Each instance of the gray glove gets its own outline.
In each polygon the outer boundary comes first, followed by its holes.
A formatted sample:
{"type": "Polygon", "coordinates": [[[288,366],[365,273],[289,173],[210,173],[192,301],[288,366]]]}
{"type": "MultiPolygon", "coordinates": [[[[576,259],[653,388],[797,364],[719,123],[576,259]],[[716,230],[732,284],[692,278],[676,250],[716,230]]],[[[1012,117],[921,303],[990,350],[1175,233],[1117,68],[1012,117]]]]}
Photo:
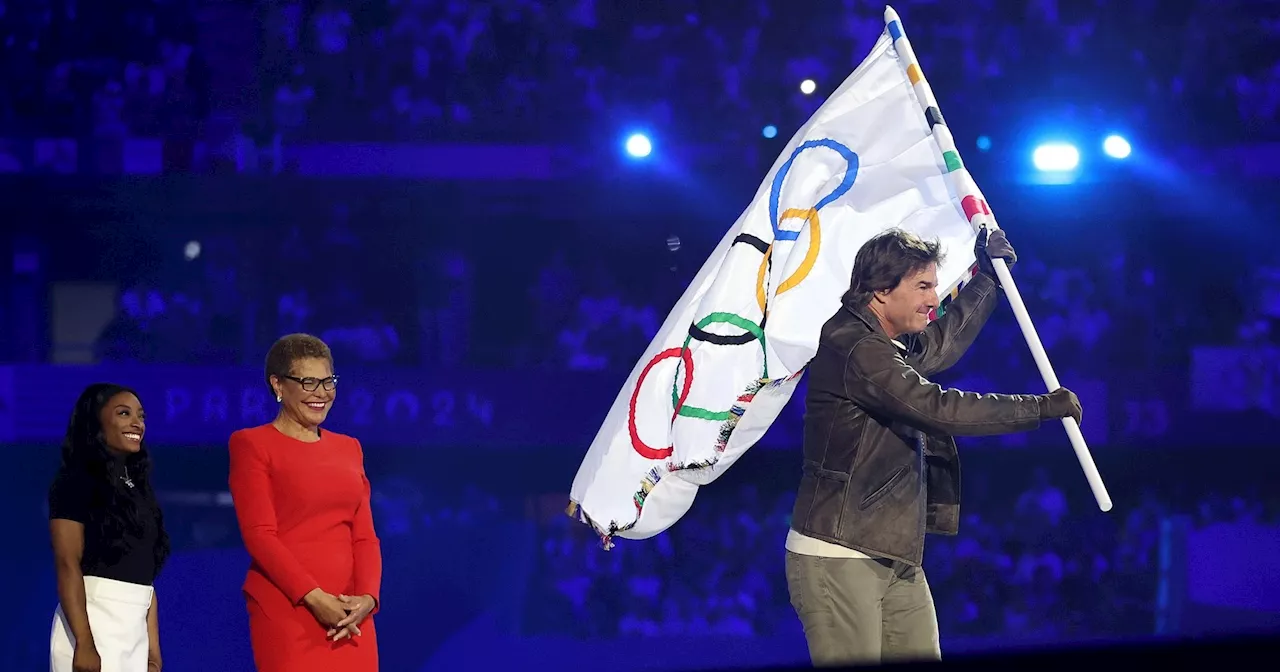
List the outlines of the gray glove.
{"type": "Polygon", "coordinates": [[[1001,229],[990,230],[984,226],[979,232],[975,246],[975,253],[980,271],[993,277],[996,275],[992,259],[1001,258],[1005,260],[1007,266],[1011,269],[1017,260],[1017,255],[1001,229]]]}
{"type": "Polygon", "coordinates": [[[1078,398],[1074,393],[1066,388],[1061,387],[1052,392],[1038,397],[1040,420],[1073,417],[1079,426],[1082,422],[1082,407],[1078,398]]]}

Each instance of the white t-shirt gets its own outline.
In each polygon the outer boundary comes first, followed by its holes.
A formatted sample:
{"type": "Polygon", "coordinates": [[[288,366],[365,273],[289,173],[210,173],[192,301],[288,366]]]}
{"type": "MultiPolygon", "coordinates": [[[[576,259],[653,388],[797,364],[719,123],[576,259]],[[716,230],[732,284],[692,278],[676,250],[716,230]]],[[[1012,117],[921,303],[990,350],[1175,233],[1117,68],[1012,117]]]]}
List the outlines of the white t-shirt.
{"type": "Polygon", "coordinates": [[[869,555],[856,550],[821,540],[801,534],[794,529],[790,529],[786,539],[786,550],[799,555],[833,558],[872,559],[869,555]]]}

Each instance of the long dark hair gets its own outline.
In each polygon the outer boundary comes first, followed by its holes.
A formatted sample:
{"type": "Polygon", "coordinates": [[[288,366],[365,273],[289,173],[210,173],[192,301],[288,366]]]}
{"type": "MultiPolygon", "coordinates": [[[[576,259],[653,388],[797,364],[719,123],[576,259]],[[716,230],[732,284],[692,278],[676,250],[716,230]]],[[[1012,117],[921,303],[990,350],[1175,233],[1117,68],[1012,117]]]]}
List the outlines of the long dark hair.
{"type": "Polygon", "coordinates": [[[170,554],[170,541],[164,526],[162,514],[151,483],[151,459],[144,440],[139,451],[123,458],[130,478],[143,496],[142,504],[126,494],[124,484],[111,471],[112,455],[102,436],[101,411],[111,399],[121,393],[137,394],[134,390],[116,384],[97,383],[87,386],[76,401],[61,449],[61,462],[56,480],[67,479],[74,483],[83,484],[90,490],[86,494],[92,507],[91,522],[106,545],[102,549],[108,559],[123,552],[123,538],[126,532],[142,530],[145,515],[153,515],[157,526],[158,537],[154,551],[156,572],[162,567],[170,554]]]}

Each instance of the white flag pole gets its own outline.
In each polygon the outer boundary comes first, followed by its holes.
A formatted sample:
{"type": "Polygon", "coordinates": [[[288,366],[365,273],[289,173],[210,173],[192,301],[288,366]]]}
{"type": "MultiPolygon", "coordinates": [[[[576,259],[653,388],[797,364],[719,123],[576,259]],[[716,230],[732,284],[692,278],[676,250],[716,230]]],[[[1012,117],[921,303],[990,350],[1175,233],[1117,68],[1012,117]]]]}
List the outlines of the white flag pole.
{"type": "MultiPolygon", "coordinates": [[[[1036,364],[1049,391],[1053,391],[1061,387],[1020,294],[1013,280],[1006,263],[1003,259],[992,259],[998,277],[1020,326],[1036,364]]],[[[1101,510],[1105,512],[1111,510],[1112,502],[1078,425],[1073,417],[1065,417],[1062,422],[1091,489],[1101,510]]]]}
{"type": "MultiPolygon", "coordinates": [[[[949,129],[942,121],[939,109],[896,12],[892,7],[886,6],[884,17],[887,28],[903,61],[926,116],[930,118],[933,134],[949,166],[955,162],[949,173],[957,192],[964,202],[972,224],[994,230],[999,228],[994,216],[972,177],[963,166],[949,129]]],[[[1004,259],[992,259],[995,270],[1043,379],[1050,392],[1061,387],[1004,259]]],[[[1062,422],[1100,509],[1105,512],[1111,510],[1112,502],[1077,423],[1073,418],[1067,417],[1062,422]]]]}

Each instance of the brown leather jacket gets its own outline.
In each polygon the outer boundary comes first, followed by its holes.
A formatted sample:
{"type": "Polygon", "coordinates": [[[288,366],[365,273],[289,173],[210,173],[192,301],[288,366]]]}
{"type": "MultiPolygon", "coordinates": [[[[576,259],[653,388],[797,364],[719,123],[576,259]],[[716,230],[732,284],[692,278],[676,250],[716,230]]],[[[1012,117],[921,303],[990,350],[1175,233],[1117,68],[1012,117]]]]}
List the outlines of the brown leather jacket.
{"type": "Polygon", "coordinates": [[[920,334],[902,338],[903,348],[890,340],[869,308],[844,306],[823,326],[817,352],[810,363],[804,426],[803,474],[792,516],[792,528],[805,535],[881,557],[921,565],[926,532],[952,535],[958,532],[960,497],[960,465],[954,435],[993,435],[1032,430],[1040,424],[1039,395],[978,394],[940,387],[926,378],[953,366],[970,346],[999,301],[995,279],[980,273],[961,291],[942,316],[920,334]]]}

